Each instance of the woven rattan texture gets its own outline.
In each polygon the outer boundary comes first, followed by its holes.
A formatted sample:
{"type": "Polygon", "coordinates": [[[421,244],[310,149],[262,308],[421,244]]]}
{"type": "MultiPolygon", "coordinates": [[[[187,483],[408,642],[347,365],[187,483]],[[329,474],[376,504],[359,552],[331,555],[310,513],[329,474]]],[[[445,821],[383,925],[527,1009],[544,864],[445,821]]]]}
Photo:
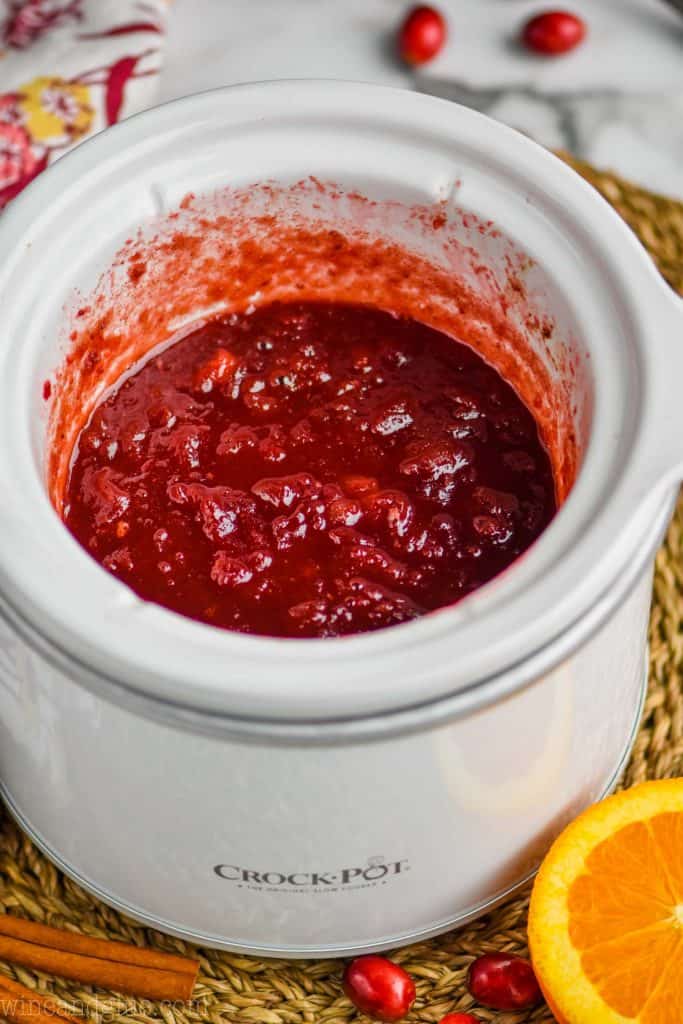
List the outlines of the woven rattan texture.
{"type": "MultiPolygon", "coordinates": [[[[209,1022],[229,1024],[348,1024],[365,1020],[340,993],[341,964],[337,962],[265,961],[213,951],[191,951],[200,955],[202,968],[193,1003],[185,1007],[161,1005],[112,995],[0,963],[0,970],[37,990],[53,992],[67,1008],[94,1021],[148,1021],[182,1024],[209,1022]]],[[[645,714],[625,780],[627,785],[646,779],[681,774],[683,763],[683,505],[682,501],[658,557],[651,625],[650,685],[645,714]]],[[[182,943],[140,927],[96,900],[59,873],[6,816],[0,824],[0,901],[3,910],[89,934],[147,944],[170,950],[188,951],[182,943]]],[[[417,980],[418,997],[409,1022],[436,1022],[447,1012],[472,1008],[463,982],[470,960],[486,951],[506,950],[526,954],[527,892],[483,919],[443,937],[398,951],[395,956],[417,980]]],[[[654,195],[584,164],[573,164],[621,213],[651,253],[668,281],[683,294],[683,204],[654,195]]],[[[476,1008],[479,1019],[504,1024],[551,1021],[544,1007],[531,1014],[496,1014],[476,1008]]]]}

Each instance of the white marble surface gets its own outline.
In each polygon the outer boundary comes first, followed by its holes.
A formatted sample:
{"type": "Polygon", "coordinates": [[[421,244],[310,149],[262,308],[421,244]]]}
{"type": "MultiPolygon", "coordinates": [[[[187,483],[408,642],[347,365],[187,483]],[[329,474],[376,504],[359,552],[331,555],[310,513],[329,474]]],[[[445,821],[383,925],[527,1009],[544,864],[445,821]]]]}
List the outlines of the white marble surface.
{"type": "Polygon", "coordinates": [[[160,88],[160,100],[226,83],[286,77],[349,78],[419,89],[460,101],[501,119],[552,147],[563,146],[601,166],[610,167],[654,189],[683,197],[683,19],[662,0],[568,0],[564,5],[586,17],[590,36],[579,50],[558,59],[545,59],[527,53],[516,43],[519,27],[531,14],[554,5],[552,0],[437,0],[449,18],[450,38],[444,52],[418,75],[411,72],[396,59],[393,46],[395,28],[408,5],[400,0],[177,0],[171,13],[167,55],[160,88]]]}

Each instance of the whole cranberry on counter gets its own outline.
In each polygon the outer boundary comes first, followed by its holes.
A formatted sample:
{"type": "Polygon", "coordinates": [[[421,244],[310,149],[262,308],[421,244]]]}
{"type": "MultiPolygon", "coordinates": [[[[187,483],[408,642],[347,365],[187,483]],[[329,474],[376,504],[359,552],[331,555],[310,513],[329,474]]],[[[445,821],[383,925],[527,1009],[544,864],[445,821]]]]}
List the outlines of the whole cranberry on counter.
{"type": "Polygon", "coordinates": [[[440,1020],[439,1024],[480,1024],[479,1019],[468,1013],[453,1013],[447,1015],[440,1020]]]}
{"type": "Polygon", "coordinates": [[[532,18],[525,25],[522,34],[522,40],[528,48],[538,53],[546,55],[558,55],[566,53],[579,45],[586,35],[586,24],[581,18],[570,12],[558,10],[542,13],[532,18]]]}
{"type": "Polygon", "coordinates": [[[447,28],[445,18],[437,9],[427,6],[418,6],[409,11],[400,28],[398,42],[400,55],[408,64],[419,65],[428,62],[441,50],[445,42],[447,34],[447,28]]]}
{"type": "Polygon", "coordinates": [[[398,1021],[408,1013],[415,999],[416,993],[414,982],[403,968],[384,957],[376,955],[366,955],[353,960],[346,968],[343,978],[343,988],[346,995],[357,1008],[371,1018],[384,1022],[398,1021]]]}
{"type": "Polygon", "coordinates": [[[542,993],[530,962],[520,957],[505,953],[485,954],[473,962],[468,972],[467,985],[471,995],[482,1005],[495,1010],[510,1011],[527,1009],[537,1005],[543,1000],[542,993]]]}

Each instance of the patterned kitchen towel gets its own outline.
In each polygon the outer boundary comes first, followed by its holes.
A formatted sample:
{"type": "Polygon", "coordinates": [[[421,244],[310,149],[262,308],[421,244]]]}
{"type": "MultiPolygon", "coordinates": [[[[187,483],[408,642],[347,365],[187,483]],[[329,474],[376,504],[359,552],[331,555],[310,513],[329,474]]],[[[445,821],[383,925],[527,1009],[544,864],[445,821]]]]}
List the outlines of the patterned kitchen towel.
{"type": "Polygon", "coordinates": [[[168,7],[166,0],[0,0],[0,210],[47,165],[85,138],[154,102],[168,7]]]}

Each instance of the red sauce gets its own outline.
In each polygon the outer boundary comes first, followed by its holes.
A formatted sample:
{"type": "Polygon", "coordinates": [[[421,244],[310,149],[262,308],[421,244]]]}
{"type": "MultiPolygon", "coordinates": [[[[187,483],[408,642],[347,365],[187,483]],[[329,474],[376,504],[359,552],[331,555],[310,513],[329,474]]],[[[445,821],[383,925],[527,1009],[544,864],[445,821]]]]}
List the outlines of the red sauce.
{"type": "Polygon", "coordinates": [[[230,629],[266,635],[322,637],[354,633],[395,624],[459,600],[509,566],[541,533],[556,510],[552,469],[534,419],[512,388],[474,351],[433,328],[371,308],[327,303],[286,303],[211,321],[147,360],[101,403],[80,435],[65,495],[64,519],[74,535],[99,562],[143,597],[190,617],[230,629]]]}

